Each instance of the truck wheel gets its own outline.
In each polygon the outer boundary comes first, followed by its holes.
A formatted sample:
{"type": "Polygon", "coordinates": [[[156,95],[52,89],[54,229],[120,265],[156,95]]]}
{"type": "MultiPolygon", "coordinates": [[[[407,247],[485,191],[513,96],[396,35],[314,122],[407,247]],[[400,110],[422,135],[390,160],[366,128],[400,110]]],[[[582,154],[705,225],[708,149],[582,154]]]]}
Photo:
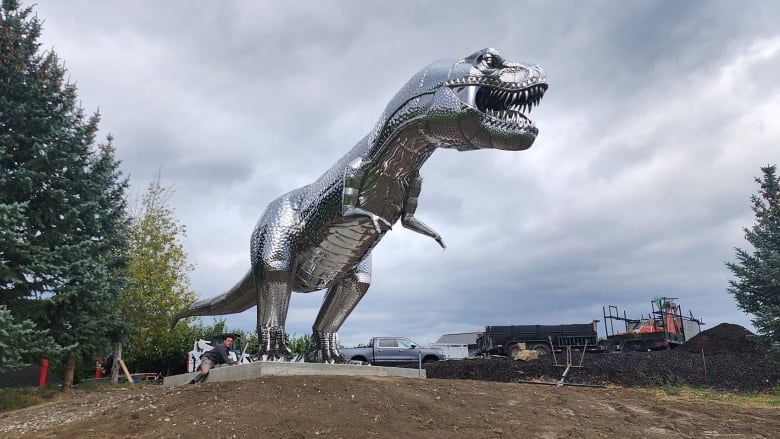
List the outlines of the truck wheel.
{"type": "Polygon", "coordinates": [[[549,346],[544,344],[538,344],[533,346],[533,350],[537,351],[539,356],[543,356],[548,355],[552,352],[549,346]]]}
{"type": "Polygon", "coordinates": [[[516,344],[511,344],[507,349],[507,354],[510,359],[514,359],[517,354],[519,353],[520,349],[518,345],[516,344]]]}
{"type": "Polygon", "coordinates": [[[422,362],[424,364],[432,363],[438,361],[438,358],[430,356],[426,357],[425,357],[422,362]]]}

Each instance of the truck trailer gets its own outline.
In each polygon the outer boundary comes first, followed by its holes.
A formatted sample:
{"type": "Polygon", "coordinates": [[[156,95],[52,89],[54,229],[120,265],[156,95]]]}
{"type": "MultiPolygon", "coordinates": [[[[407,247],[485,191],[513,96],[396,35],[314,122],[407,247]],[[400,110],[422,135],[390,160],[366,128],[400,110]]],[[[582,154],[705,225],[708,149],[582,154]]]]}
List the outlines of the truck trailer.
{"type": "Polygon", "coordinates": [[[554,351],[559,352],[569,349],[577,351],[584,350],[591,352],[601,352],[604,348],[598,344],[597,329],[598,320],[594,320],[590,323],[578,324],[544,325],[528,325],[486,326],[484,332],[477,337],[477,345],[478,355],[486,356],[493,355],[504,355],[514,358],[524,344],[526,349],[535,350],[541,355],[548,355],[554,351]]]}

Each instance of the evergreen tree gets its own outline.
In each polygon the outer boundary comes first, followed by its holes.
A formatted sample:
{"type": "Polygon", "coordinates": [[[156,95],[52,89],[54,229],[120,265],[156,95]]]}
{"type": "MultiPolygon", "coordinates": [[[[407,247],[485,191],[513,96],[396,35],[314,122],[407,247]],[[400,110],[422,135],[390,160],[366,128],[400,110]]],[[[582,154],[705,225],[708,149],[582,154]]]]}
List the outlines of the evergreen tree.
{"type": "Polygon", "coordinates": [[[17,323],[10,312],[4,305],[0,305],[0,372],[29,365],[41,357],[50,355],[59,351],[53,339],[47,335],[47,331],[37,330],[33,322],[27,320],[17,323]]]}
{"type": "Polygon", "coordinates": [[[194,302],[198,297],[190,290],[188,272],[192,270],[181,242],[186,235],[186,228],[176,221],[173,210],[167,205],[172,190],[160,186],[159,177],[149,185],[141,201],[140,211],[134,214],[132,219],[130,249],[131,259],[128,269],[129,286],[124,292],[122,300],[122,312],[127,322],[135,328],[130,334],[125,356],[128,363],[132,363],[135,368],[169,373],[174,364],[182,362],[184,353],[190,349],[192,340],[186,341],[187,349],[183,352],[174,340],[181,340],[188,331],[188,326],[183,323],[171,328],[173,317],[194,302]]]}
{"type": "Polygon", "coordinates": [[[728,291],[734,295],[740,308],[754,316],[752,321],[759,333],[776,342],[780,341],[780,185],[775,166],[762,167],[763,179],[755,178],[760,187],[758,194],[751,197],[752,209],[755,214],[756,222],[750,229],[744,227],[745,239],[753,246],[753,252],[736,248],[736,263],[726,263],[727,267],[732,271],[736,279],[730,281],[728,291]]]}
{"type": "Polygon", "coordinates": [[[123,196],[128,182],[121,177],[110,136],[104,145],[94,146],[100,115],[85,116],[83,110],[76,105],[76,86],[64,80],[65,70],[53,52],[39,53],[40,22],[32,13],[32,8],[22,8],[17,0],[3,0],[0,17],[0,171],[4,176],[0,181],[0,222],[10,234],[1,238],[13,243],[3,255],[0,303],[8,306],[16,318],[30,319],[40,328],[46,328],[67,357],[63,390],[70,390],[76,359],[90,351],[103,350],[120,325],[116,308],[122,285],[121,271],[126,262],[127,223],[125,202],[123,196]]]}

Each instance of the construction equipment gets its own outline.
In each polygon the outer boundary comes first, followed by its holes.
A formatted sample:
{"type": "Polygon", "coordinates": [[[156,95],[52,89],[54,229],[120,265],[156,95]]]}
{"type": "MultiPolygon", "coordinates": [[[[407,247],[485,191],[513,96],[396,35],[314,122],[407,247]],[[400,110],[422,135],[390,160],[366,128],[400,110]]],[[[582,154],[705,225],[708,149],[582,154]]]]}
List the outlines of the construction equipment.
{"type": "Polygon", "coordinates": [[[660,297],[651,301],[652,312],[645,318],[631,319],[627,317],[624,310],[621,316],[617,307],[610,305],[603,309],[606,337],[604,343],[610,352],[635,351],[646,351],[668,349],[678,346],[694,336],[701,331],[700,327],[704,324],[702,320],[694,317],[689,310],[689,316],[683,316],[679,305],[674,302],[678,298],[660,297]],[[622,331],[618,323],[618,331],[615,331],[615,321],[622,322],[624,327],[622,331]]]}

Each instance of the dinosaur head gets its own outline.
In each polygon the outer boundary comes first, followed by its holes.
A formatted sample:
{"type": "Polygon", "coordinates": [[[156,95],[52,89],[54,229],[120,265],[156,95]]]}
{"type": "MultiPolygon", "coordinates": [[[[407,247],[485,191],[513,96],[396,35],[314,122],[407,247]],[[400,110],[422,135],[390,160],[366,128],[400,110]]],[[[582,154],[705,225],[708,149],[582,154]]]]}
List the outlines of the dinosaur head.
{"type": "Polygon", "coordinates": [[[467,150],[490,148],[506,150],[521,150],[529,148],[535,140],[538,130],[529,116],[531,109],[538,105],[548,87],[543,70],[539,66],[507,62],[495,49],[489,48],[476,52],[461,60],[442,60],[433,63],[414,76],[389,104],[386,112],[388,125],[404,125],[409,122],[422,123],[429,138],[440,147],[467,150]]]}

